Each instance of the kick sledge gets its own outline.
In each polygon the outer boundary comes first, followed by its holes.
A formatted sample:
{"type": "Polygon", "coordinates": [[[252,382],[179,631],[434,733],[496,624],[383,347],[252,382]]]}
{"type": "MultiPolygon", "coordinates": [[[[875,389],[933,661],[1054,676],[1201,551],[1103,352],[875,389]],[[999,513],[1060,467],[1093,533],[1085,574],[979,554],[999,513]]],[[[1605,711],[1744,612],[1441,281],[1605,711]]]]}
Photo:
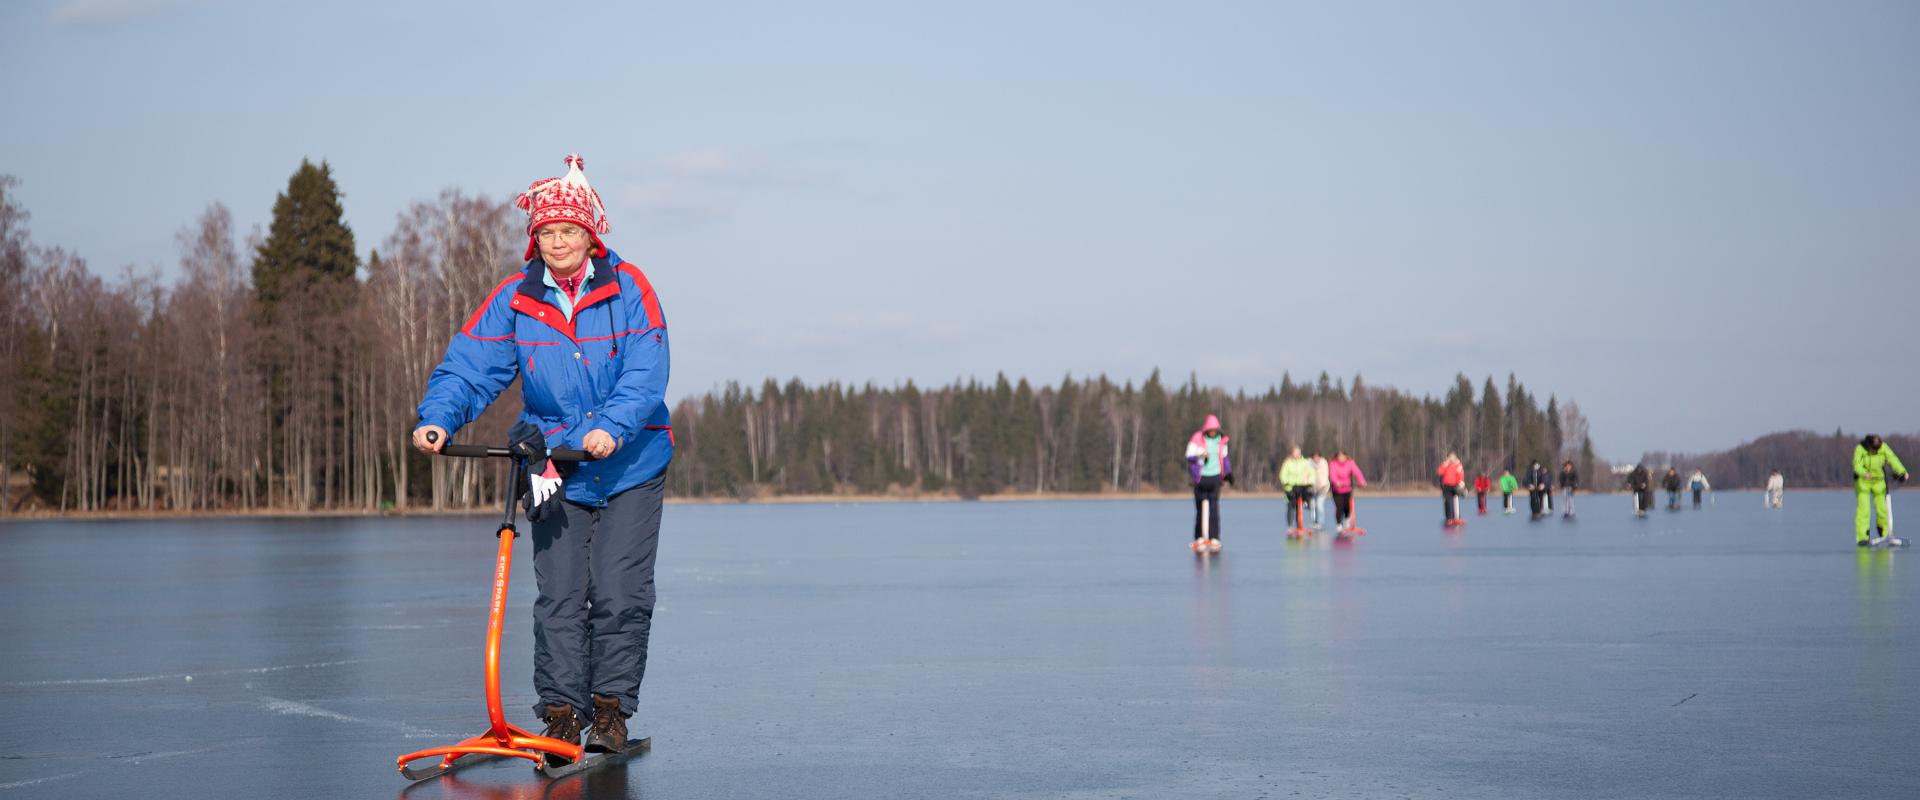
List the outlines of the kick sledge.
{"type": "Polygon", "coordinates": [[[1299,498],[1295,498],[1293,504],[1293,527],[1288,528],[1287,537],[1293,540],[1304,540],[1315,535],[1315,530],[1307,526],[1304,514],[1304,504],[1299,498]]]}
{"type": "Polygon", "coordinates": [[[1859,547],[1871,549],[1885,549],[1904,548],[1908,546],[1908,539],[1893,537],[1880,537],[1863,541],[1857,540],[1859,547]]]}
{"type": "Polygon", "coordinates": [[[1222,546],[1220,541],[1210,528],[1211,510],[1211,501],[1202,499],[1199,511],[1199,517],[1200,537],[1193,540],[1189,547],[1197,554],[1207,554],[1220,552],[1222,546]]]}
{"type": "MultiPolygon", "coordinates": [[[[507,592],[512,564],[513,542],[517,537],[515,506],[521,491],[508,490],[503,518],[496,532],[498,543],[484,656],[484,686],[489,722],[488,731],[452,745],[437,747],[398,756],[397,767],[402,776],[414,782],[446,775],[459,769],[504,758],[523,758],[533,761],[538,771],[554,779],[576,774],[604,764],[624,761],[650,749],[650,738],[630,740],[620,753],[588,752],[577,744],[532,734],[506,721],[500,694],[500,651],[507,592]],[[438,757],[432,766],[415,769],[413,762],[438,757]]],[[[440,454],[455,457],[511,459],[510,487],[525,485],[529,462],[537,458],[569,463],[590,460],[591,456],[579,450],[553,449],[540,452],[525,444],[504,448],[446,443],[440,454]]],[[[437,441],[437,434],[428,433],[428,442],[437,441]]]]}
{"type": "Polygon", "coordinates": [[[1357,498],[1349,496],[1348,516],[1344,527],[1337,528],[1336,539],[1351,539],[1366,535],[1366,530],[1357,525],[1357,498]]]}

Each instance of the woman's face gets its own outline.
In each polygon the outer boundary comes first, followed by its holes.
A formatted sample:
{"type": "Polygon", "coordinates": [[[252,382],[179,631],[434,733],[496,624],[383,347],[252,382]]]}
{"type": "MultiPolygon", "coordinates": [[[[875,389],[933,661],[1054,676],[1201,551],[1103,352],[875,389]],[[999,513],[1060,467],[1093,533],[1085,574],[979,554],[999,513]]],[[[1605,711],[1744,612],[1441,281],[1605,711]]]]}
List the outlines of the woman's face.
{"type": "Polygon", "coordinates": [[[570,274],[582,266],[592,246],[592,241],[584,228],[572,223],[561,222],[544,225],[536,231],[535,236],[542,259],[551,270],[564,275],[570,274]]]}

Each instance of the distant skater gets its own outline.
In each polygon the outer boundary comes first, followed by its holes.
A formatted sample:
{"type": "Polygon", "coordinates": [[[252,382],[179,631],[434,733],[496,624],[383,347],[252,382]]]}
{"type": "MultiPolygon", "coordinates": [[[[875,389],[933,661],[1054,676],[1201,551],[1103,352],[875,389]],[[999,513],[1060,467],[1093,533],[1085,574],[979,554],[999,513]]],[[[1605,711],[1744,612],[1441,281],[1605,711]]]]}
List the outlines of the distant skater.
{"type": "Polygon", "coordinates": [[[1334,460],[1329,464],[1329,484],[1333,497],[1336,520],[1336,531],[1340,533],[1349,533],[1353,514],[1352,494],[1356,488],[1366,486],[1366,479],[1361,470],[1344,450],[1337,450],[1334,460]]]}
{"type": "Polygon", "coordinates": [[[1185,452],[1194,493],[1196,514],[1192,548],[1218,550],[1221,537],[1220,502],[1223,484],[1234,483],[1228,444],[1230,438],[1223,434],[1217,416],[1209,415],[1205,420],[1202,428],[1191,436],[1185,452]]]}
{"type": "Polygon", "coordinates": [[[1692,504],[1695,509],[1701,508],[1703,492],[1711,491],[1710,485],[1702,470],[1696,468],[1692,473],[1689,479],[1689,485],[1692,495],[1692,504]]]}
{"type": "Polygon", "coordinates": [[[1439,477],[1443,495],[1443,512],[1445,516],[1445,524],[1450,527],[1464,524],[1458,513],[1459,498],[1465,491],[1465,470],[1457,455],[1450,452],[1437,468],[1436,473],[1439,477]]]}
{"type": "Polygon", "coordinates": [[[1307,521],[1304,517],[1315,478],[1315,472],[1311,461],[1303,456],[1300,448],[1293,447],[1289,456],[1282,464],[1279,477],[1287,500],[1287,516],[1289,532],[1307,529],[1307,521]]]}
{"type": "Polygon", "coordinates": [[[1538,461],[1533,461],[1528,470],[1525,480],[1530,502],[1531,518],[1537,520],[1551,513],[1550,500],[1552,489],[1552,477],[1546,468],[1538,461]]]}
{"type": "Polygon", "coordinates": [[[1502,494],[1503,508],[1503,514],[1510,515],[1516,513],[1513,504],[1513,495],[1518,489],[1518,480],[1512,473],[1511,468],[1504,469],[1498,483],[1499,488],[1502,494]]]}
{"type": "Polygon", "coordinates": [[[1488,476],[1484,473],[1479,473],[1474,480],[1473,487],[1476,495],[1478,515],[1483,516],[1487,515],[1487,496],[1492,486],[1488,476]]]}
{"type": "Polygon", "coordinates": [[[1311,490],[1312,526],[1316,529],[1323,529],[1323,514],[1330,492],[1330,468],[1328,460],[1318,451],[1314,451],[1310,459],[1314,469],[1315,478],[1311,490]]]}
{"type": "Polygon", "coordinates": [[[1634,499],[1634,508],[1636,516],[1645,517],[1654,501],[1651,473],[1644,463],[1636,464],[1627,477],[1626,484],[1634,499]]]}
{"type": "Polygon", "coordinates": [[[1856,480],[1856,542],[1860,547],[1878,545],[1894,535],[1893,519],[1887,492],[1885,471],[1890,468],[1895,479],[1903,483],[1909,478],[1907,470],[1889,446],[1877,435],[1868,435],[1857,445],[1852,458],[1853,473],[1856,480]],[[1878,536],[1869,537],[1870,522],[1877,522],[1878,536]],[[1870,520],[1870,513],[1878,519],[1870,520]]]}
{"type": "Polygon", "coordinates": [[[1571,518],[1574,514],[1574,497],[1578,484],[1578,473],[1573,462],[1569,460],[1564,463],[1559,474],[1559,484],[1565,500],[1564,516],[1571,518]]]}
{"type": "Polygon", "coordinates": [[[1682,481],[1676,469],[1670,466],[1662,480],[1662,485],[1668,496],[1668,510],[1676,510],[1680,508],[1680,495],[1682,488],[1682,481]]]}
{"type": "Polygon", "coordinates": [[[1784,488],[1784,480],[1780,470],[1772,470],[1765,486],[1765,493],[1763,503],[1763,508],[1780,509],[1782,505],[1784,488]]]}

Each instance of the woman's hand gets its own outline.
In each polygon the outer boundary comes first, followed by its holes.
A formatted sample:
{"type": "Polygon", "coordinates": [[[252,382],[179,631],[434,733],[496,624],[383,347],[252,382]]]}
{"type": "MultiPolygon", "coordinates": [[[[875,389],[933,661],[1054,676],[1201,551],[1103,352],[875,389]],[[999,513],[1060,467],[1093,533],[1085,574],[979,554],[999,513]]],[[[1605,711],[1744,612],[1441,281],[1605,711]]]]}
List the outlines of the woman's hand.
{"type": "Polygon", "coordinates": [[[588,433],[583,440],[583,449],[595,458],[604,458],[612,454],[617,448],[617,444],[611,435],[604,430],[596,429],[588,433]]]}
{"type": "Polygon", "coordinates": [[[414,430],[412,436],[412,443],[415,448],[423,453],[434,454],[439,453],[448,439],[448,433],[438,425],[422,425],[414,430]],[[437,435],[430,442],[428,437],[429,433],[437,435]]]}

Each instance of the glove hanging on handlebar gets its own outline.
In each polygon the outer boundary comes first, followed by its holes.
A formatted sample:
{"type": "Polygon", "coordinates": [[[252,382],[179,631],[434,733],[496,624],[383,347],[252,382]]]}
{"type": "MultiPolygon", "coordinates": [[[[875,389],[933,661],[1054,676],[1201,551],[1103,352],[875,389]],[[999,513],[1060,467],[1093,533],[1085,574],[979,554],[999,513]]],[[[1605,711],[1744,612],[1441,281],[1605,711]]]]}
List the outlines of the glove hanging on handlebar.
{"type": "Polygon", "coordinates": [[[559,511],[559,505],[564,496],[561,490],[563,482],[552,461],[543,461],[530,465],[528,476],[528,492],[526,498],[526,508],[529,521],[538,522],[559,511]]]}

